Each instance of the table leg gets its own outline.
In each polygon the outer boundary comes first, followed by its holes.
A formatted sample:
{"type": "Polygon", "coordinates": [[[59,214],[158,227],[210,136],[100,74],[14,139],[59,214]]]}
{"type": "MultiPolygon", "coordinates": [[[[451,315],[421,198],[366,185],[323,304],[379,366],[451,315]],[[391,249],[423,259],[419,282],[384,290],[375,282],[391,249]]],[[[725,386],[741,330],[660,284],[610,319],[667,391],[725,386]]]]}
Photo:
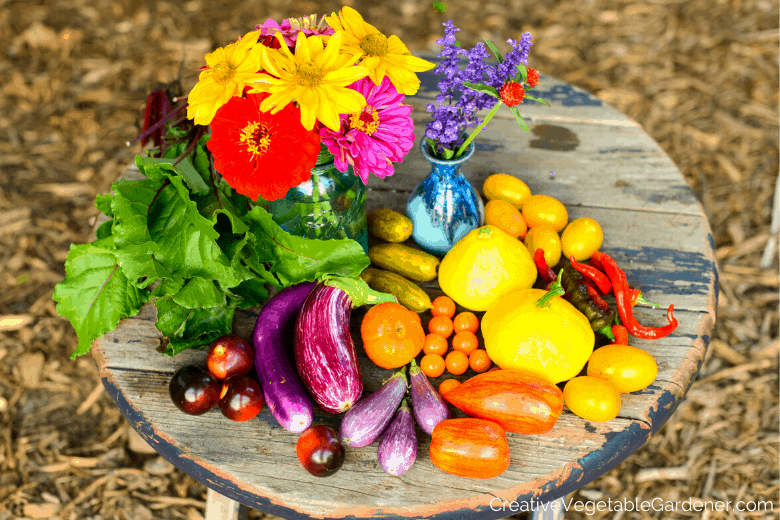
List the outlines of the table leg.
{"type": "Polygon", "coordinates": [[[247,507],[235,501],[221,495],[209,488],[207,489],[207,502],[205,514],[205,520],[246,520],[247,516],[247,507]]]}
{"type": "Polygon", "coordinates": [[[561,498],[544,504],[544,507],[540,507],[533,511],[532,520],[563,520],[564,516],[563,512],[564,504],[564,499],[562,496],[561,498]]]}

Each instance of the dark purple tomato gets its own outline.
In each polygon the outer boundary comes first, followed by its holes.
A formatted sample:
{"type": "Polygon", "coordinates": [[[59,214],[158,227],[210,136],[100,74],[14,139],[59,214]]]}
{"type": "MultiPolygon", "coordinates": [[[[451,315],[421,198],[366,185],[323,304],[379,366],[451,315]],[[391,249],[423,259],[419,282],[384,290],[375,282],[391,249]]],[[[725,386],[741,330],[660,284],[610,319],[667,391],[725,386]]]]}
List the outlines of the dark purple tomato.
{"type": "Polygon", "coordinates": [[[255,417],[261,411],[263,404],[263,396],[262,391],[258,383],[253,379],[246,375],[237,375],[227,378],[223,383],[218,405],[224,416],[231,420],[240,422],[249,420],[255,417]]]}
{"type": "Polygon", "coordinates": [[[251,370],[254,358],[254,352],[252,346],[243,338],[235,334],[227,334],[218,338],[211,343],[207,358],[207,366],[209,371],[220,380],[236,375],[245,375],[251,370]]]}
{"type": "Polygon", "coordinates": [[[302,433],[298,439],[296,448],[298,459],[306,470],[313,475],[319,477],[328,477],[342,467],[345,457],[345,449],[341,443],[339,434],[330,426],[320,425],[311,427],[302,433]]]}
{"type": "Polygon", "coordinates": [[[183,412],[190,415],[200,415],[205,413],[215,406],[219,400],[221,385],[220,381],[213,375],[207,371],[197,366],[184,366],[176,371],[169,384],[169,391],[172,402],[183,412]]]}

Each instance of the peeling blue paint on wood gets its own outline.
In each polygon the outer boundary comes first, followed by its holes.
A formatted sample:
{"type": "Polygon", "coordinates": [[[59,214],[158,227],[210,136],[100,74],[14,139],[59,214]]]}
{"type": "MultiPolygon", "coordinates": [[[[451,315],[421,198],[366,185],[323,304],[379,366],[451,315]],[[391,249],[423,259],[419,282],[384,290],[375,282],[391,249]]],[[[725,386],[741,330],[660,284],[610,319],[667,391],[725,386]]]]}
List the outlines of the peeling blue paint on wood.
{"type": "Polygon", "coordinates": [[[669,294],[679,294],[683,295],[698,294],[709,294],[712,289],[714,272],[717,270],[714,261],[700,252],[686,252],[673,249],[646,246],[639,249],[615,248],[610,248],[609,252],[623,269],[626,273],[629,280],[629,284],[638,286],[645,292],[656,290],[669,294]],[[676,268],[673,272],[659,267],[667,262],[676,268]],[[647,268],[637,267],[637,263],[651,266],[647,268]]]}

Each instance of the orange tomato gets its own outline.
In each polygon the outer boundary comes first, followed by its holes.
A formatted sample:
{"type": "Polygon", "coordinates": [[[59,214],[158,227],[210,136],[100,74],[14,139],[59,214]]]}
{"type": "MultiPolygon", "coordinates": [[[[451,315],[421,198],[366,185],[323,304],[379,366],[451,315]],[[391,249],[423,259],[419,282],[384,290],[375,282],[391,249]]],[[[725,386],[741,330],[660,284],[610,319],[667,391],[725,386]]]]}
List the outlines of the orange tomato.
{"type": "Polygon", "coordinates": [[[446,355],[445,362],[446,368],[448,372],[454,375],[460,375],[466,372],[469,367],[469,361],[468,357],[465,353],[458,351],[453,351],[446,355]]]}
{"type": "Polygon", "coordinates": [[[433,317],[428,324],[428,329],[430,333],[436,333],[446,338],[449,338],[453,331],[453,322],[451,318],[442,315],[438,315],[433,317]]]}
{"type": "Polygon", "coordinates": [[[469,331],[475,333],[479,327],[479,321],[477,317],[474,313],[467,311],[457,314],[453,321],[453,328],[454,332],[458,332],[469,331]]]}
{"type": "Polygon", "coordinates": [[[439,334],[435,333],[429,333],[425,338],[423,348],[423,352],[426,354],[437,354],[442,356],[448,351],[448,343],[446,338],[439,334]]]}
{"type": "Polygon", "coordinates": [[[469,365],[471,369],[478,373],[486,372],[491,367],[492,363],[485,349],[477,349],[472,352],[469,356],[469,365]]]}
{"type": "Polygon", "coordinates": [[[447,379],[440,384],[438,389],[439,395],[443,395],[449,391],[457,387],[462,383],[456,379],[447,379]]]}
{"type": "Polygon", "coordinates": [[[444,358],[437,354],[427,354],[420,360],[420,368],[425,375],[431,378],[439,377],[444,373],[446,364],[444,358]]]}
{"type": "Polygon", "coordinates": [[[523,202],[522,209],[522,215],[528,227],[531,228],[544,224],[549,224],[559,233],[566,225],[568,221],[568,214],[566,208],[561,202],[554,198],[546,195],[539,194],[530,196],[523,202]]]}
{"type": "Polygon", "coordinates": [[[419,354],[423,347],[425,339],[425,333],[415,313],[394,302],[388,302],[376,305],[369,309],[361,323],[361,335],[365,351],[370,360],[382,368],[397,368],[407,364],[419,354]]]}
{"type": "Polygon", "coordinates": [[[485,220],[486,224],[493,225],[504,231],[515,238],[526,236],[527,229],[527,225],[520,212],[514,205],[504,200],[491,200],[485,206],[485,220]]]}
{"type": "Polygon", "coordinates": [[[561,244],[563,254],[568,258],[574,256],[575,260],[582,262],[587,259],[601,247],[603,240],[603,232],[598,222],[591,218],[583,217],[571,221],[566,227],[561,235],[561,244]]]}
{"type": "Polygon", "coordinates": [[[473,332],[467,331],[463,331],[455,334],[452,341],[453,350],[462,352],[468,356],[478,349],[478,338],[473,332]]]}
{"type": "Polygon", "coordinates": [[[451,319],[455,314],[456,309],[455,304],[453,300],[447,296],[440,296],[435,298],[432,302],[431,314],[434,316],[446,316],[451,319]]]}

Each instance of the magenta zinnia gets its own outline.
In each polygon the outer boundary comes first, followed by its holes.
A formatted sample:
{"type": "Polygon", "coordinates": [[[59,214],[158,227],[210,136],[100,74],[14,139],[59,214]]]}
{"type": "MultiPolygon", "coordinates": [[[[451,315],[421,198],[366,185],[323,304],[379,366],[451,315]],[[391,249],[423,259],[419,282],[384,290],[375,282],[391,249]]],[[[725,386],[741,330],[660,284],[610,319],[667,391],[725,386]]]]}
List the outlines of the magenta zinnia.
{"type": "Polygon", "coordinates": [[[211,123],[212,136],[207,145],[214,158],[214,165],[229,185],[238,192],[255,200],[260,196],[269,201],[284,197],[290,188],[308,180],[320,149],[320,137],[316,132],[308,131],[301,124],[300,109],[291,103],[273,115],[259,110],[259,105],[269,94],[248,94],[247,97],[233,97],[219,109],[211,123]]]}
{"type": "Polygon", "coordinates": [[[394,173],[393,162],[400,162],[413,146],[414,136],[411,115],[412,107],[403,103],[404,95],[397,92],[389,78],[385,77],[378,86],[366,77],[348,86],[365,96],[367,105],[359,112],[341,116],[341,129],[335,132],[327,128],[321,128],[320,133],[323,142],[334,156],[336,167],[343,172],[351,165],[365,185],[371,172],[382,179],[394,173]]]}

